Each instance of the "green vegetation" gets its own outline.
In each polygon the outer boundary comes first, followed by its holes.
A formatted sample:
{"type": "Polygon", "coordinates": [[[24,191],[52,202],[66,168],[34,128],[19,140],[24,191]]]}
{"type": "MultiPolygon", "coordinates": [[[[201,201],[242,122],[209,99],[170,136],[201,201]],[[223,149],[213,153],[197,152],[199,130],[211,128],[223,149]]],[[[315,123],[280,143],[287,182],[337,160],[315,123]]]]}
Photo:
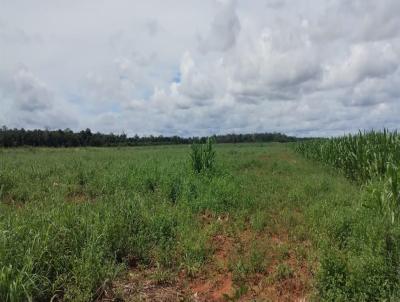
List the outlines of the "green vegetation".
{"type": "Polygon", "coordinates": [[[94,299],[106,280],[112,279],[124,266],[140,264],[151,265],[161,265],[166,268],[175,268],[180,266],[193,272],[201,266],[210,252],[206,244],[207,235],[211,230],[195,231],[201,228],[194,216],[207,207],[217,212],[226,211],[237,202],[237,194],[230,177],[222,172],[212,178],[194,175],[181,159],[187,157],[187,148],[171,149],[130,149],[112,150],[90,149],[52,150],[18,150],[2,151],[1,163],[2,199],[0,222],[0,301],[24,301],[27,297],[47,301],[55,295],[61,295],[65,301],[88,301],[94,299]]]}
{"type": "MultiPolygon", "coordinates": [[[[140,137],[137,135],[129,137],[125,134],[104,134],[98,132],[94,133],[89,129],[83,130],[79,132],[74,132],[70,129],[46,130],[34,129],[36,130],[14,129],[10,129],[5,126],[0,128],[0,147],[17,147],[32,146],[39,147],[79,147],[92,146],[96,147],[117,146],[132,146],[155,145],[166,145],[189,144],[196,142],[206,142],[207,137],[203,137],[153,136],[154,135],[140,137]]],[[[214,135],[212,139],[219,143],[267,142],[292,142],[301,140],[301,138],[292,137],[279,133],[253,133],[251,134],[232,134],[214,135]]]]}
{"type": "Polygon", "coordinates": [[[191,147],[191,153],[190,155],[192,167],[194,172],[199,173],[203,171],[213,171],[215,164],[215,151],[213,148],[213,143],[212,139],[208,138],[205,144],[194,143],[191,147]]]}
{"type": "MultiPolygon", "coordinates": [[[[214,290],[228,300],[281,300],[312,299],[328,301],[394,301],[398,299],[399,227],[393,192],[396,185],[396,161],[384,170],[373,168],[369,173],[334,165],[354,181],[348,180],[334,168],[324,165],[333,163],[314,153],[325,154],[326,143],[336,147],[332,140],[320,140],[294,146],[309,159],[297,154],[289,144],[214,144],[210,141],[204,145],[124,148],[74,148],[60,149],[38,148],[0,149],[0,301],[94,301],[114,288],[115,297],[130,301],[122,289],[124,280],[130,280],[130,287],[136,286],[130,295],[138,294],[149,281],[155,291],[157,287],[179,290],[189,289],[181,293],[190,301],[194,290],[206,301],[210,300],[206,295],[214,290]],[[232,290],[223,292],[218,286],[232,286],[232,290]],[[232,280],[227,285],[222,280],[232,280]]],[[[358,163],[347,158],[355,156],[342,147],[340,163],[358,163]]],[[[371,155],[369,151],[362,155],[373,165],[373,159],[382,160],[382,154],[371,155]]],[[[386,150],[370,143],[370,147],[362,146],[363,150],[386,150]]],[[[367,141],[363,134],[356,137],[372,143],[372,134],[367,141]]]]}
{"type": "Polygon", "coordinates": [[[297,145],[297,150],[308,158],[324,162],[343,171],[345,175],[353,180],[366,181],[376,179],[384,179],[388,174],[392,174],[393,170],[400,166],[400,136],[395,132],[390,132],[386,130],[382,132],[373,131],[356,135],[350,135],[338,138],[307,141],[297,145]]]}
{"type": "Polygon", "coordinates": [[[322,250],[321,265],[318,282],[319,295],[325,300],[338,301],[398,301],[400,297],[400,226],[399,221],[400,183],[400,137],[397,133],[384,130],[383,132],[371,132],[331,139],[310,141],[297,145],[296,149],[307,158],[320,161],[336,168],[349,178],[361,184],[361,197],[353,200],[348,200],[346,204],[325,203],[317,204],[313,207],[314,229],[322,250]]]}

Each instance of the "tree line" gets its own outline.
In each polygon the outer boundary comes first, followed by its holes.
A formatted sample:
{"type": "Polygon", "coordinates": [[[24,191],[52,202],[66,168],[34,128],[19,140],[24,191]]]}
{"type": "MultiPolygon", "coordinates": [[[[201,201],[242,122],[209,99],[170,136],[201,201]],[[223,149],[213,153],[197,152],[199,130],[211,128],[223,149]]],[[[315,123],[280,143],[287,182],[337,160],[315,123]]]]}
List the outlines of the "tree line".
{"type": "MultiPolygon", "coordinates": [[[[80,147],[93,146],[97,147],[104,146],[128,146],[151,145],[186,144],[190,144],[194,142],[205,142],[208,137],[191,137],[169,136],[137,136],[129,137],[125,134],[104,134],[98,132],[94,133],[89,129],[83,130],[79,132],[74,132],[70,129],[60,130],[43,130],[37,129],[33,130],[17,129],[10,129],[4,126],[0,130],[0,147],[19,147],[23,146],[46,147],[80,147]]],[[[216,143],[233,143],[256,142],[294,142],[302,139],[279,133],[255,133],[253,134],[234,134],[214,135],[212,137],[216,143]]]]}

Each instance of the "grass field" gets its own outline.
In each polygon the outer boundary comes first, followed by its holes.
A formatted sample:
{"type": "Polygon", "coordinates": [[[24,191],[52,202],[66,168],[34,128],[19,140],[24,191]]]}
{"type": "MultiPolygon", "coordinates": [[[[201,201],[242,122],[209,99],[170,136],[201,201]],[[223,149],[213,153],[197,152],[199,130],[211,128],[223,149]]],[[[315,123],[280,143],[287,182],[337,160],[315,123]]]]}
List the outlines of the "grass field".
{"type": "Polygon", "coordinates": [[[0,149],[0,301],[157,301],[351,301],[396,300],[397,287],[392,275],[388,275],[383,246],[389,243],[380,237],[385,226],[371,208],[364,206],[368,196],[364,187],[345,178],[340,171],[307,159],[295,152],[292,144],[266,144],[216,145],[216,165],[213,170],[195,173],[190,165],[190,146],[118,148],[46,149],[0,149]]]}

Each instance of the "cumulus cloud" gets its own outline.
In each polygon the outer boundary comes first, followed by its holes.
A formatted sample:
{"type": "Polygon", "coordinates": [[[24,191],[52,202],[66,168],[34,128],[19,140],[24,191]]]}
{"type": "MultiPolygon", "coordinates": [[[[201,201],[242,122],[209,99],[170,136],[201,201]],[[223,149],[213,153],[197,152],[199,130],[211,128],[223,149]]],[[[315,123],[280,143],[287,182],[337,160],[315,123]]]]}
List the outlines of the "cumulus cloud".
{"type": "Polygon", "coordinates": [[[400,21],[397,13],[400,9],[400,2],[391,0],[375,1],[371,0],[363,1],[356,1],[350,2],[341,0],[339,4],[340,11],[347,17],[350,24],[348,25],[354,25],[355,30],[352,37],[357,40],[368,41],[373,41],[389,39],[397,35],[398,35],[398,29],[400,25],[400,21]],[[349,15],[348,17],[345,12],[349,15]]]}
{"type": "Polygon", "coordinates": [[[350,94],[351,96],[349,104],[352,105],[365,106],[379,104],[394,105],[392,104],[400,99],[400,90],[396,88],[400,86],[400,77],[398,73],[388,78],[369,78],[363,81],[354,87],[352,87],[350,94]]]}
{"type": "Polygon", "coordinates": [[[267,28],[258,36],[253,46],[243,50],[239,50],[233,57],[229,58],[229,65],[232,72],[231,83],[230,87],[232,93],[239,96],[239,100],[253,103],[255,99],[264,100],[285,100],[297,98],[302,89],[303,84],[305,90],[309,81],[317,80],[320,75],[320,67],[317,60],[315,50],[308,40],[307,36],[299,35],[295,37],[295,32],[289,30],[273,31],[267,28]]]}
{"type": "Polygon", "coordinates": [[[49,88],[47,84],[40,79],[30,70],[26,67],[20,67],[12,73],[0,75],[0,103],[2,106],[2,113],[0,123],[5,125],[17,127],[26,127],[51,128],[62,127],[64,128],[77,126],[78,122],[74,116],[76,115],[75,106],[68,104],[63,100],[57,97],[49,88]]]}
{"type": "Polygon", "coordinates": [[[20,110],[29,112],[34,111],[45,110],[51,108],[52,104],[52,99],[53,97],[51,92],[45,84],[33,75],[30,71],[25,68],[20,68],[16,73],[13,78],[13,89],[12,93],[15,101],[15,104],[20,110]]]}
{"type": "Polygon", "coordinates": [[[62,1],[56,6],[49,0],[42,1],[40,6],[17,0],[4,4],[0,13],[0,51],[3,59],[0,63],[0,116],[0,124],[23,127],[68,127],[76,129],[89,127],[101,131],[125,132],[129,134],[198,135],[232,132],[279,131],[297,135],[334,135],[365,128],[396,127],[400,121],[400,70],[400,20],[397,15],[400,5],[397,0],[315,1],[302,1],[290,2],[278,0],[233,1],[227,0],[187,1],[175,0],[164,2],[150,0],[145,2],[122,0],[101,4],[93,0],[71,4],[62,1]]]}
{"type": "Polygon", "coordinates": [[[221,1],[219,10],[214,18],[210,28],[209,32],[206,37],[199,37],[199,47],[202,52],[215,51],[224,51],[228,50],[234,46],[236,42],[237,36],[239,34],[241,27],[239,19],[236,13],[236,2],[232,0],[233,1],[221,1]]]}
{"type": "Polygon", "coordinates": [[[197,100],[197,104],[201,104],[203,101],[208,100],[212,98],[214,93],[214,84],[208,75],[209,74],[202,74],[196,67],[191,55],[187,52],[183,56],[180,68],[180,74],[181,76],[180,83],[176,85],[179,92],[193,99],[197,100]]]}
{"type": "Polygon", "coordinates": [[[156,20],[152,19],[150,19],[145,23],[145,27],[148,32],[150,36],[155,36],[159,31],[160,30],[160,26],[156,20]]]}
{"type": "Polygon", "coordinates": [[[283,0],[268,0],[266,3],[267,7],[271,9],[280,9],[284,7],[285,3],[285,1],[283,0]]]}
{"type": "Polygon", "coordinates": [[[326,73],[325,84],[335,87],[339,85],[353,85],[366,79],[371,78],[382,78],[394,72],[398,67],[400,58],[399,53],[396,52],[392,44],[388,42],[376,43],[370,43],[356,44],[351,46],[350,52],[347,58],[333,66],[326,66],[326,73]]]}

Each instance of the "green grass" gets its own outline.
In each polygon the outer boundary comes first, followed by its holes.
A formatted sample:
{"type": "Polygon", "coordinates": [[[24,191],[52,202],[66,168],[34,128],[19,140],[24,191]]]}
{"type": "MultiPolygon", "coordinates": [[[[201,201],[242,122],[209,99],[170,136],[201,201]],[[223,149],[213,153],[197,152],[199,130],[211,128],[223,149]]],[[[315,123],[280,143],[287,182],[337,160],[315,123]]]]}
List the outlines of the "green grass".
{"type": "Polygon", "coordinates": [[[268,275],[268,266],[277,265],[274,275],[277,282],[298,275],[285,261],[292,255],[297,255],[299,261],[307,261],[318,276],[310,290],[324,300],[380,300],[395,295],[396,286],[387,283],[385,256],[380,257],[385,244],[390,244],[397,237],[380,238],[380,218],[372,214],[373,210],[363,206],[368,201],[359,186],[350,182],[334,170],[308,160],[297,154],[287,144],[239,144],[235,145],[217,145],[213,170],[199,173],[193,172],[189,146],[119,148],[33,149],[0,149],[0,301],[47,301],[55,296],[66,301],[93,301],[106,285],[129,268],[141,267],[156,268],[152,278],[158,283],[169,283],[182,270],[189,279],[201,275],[211,260],[214,250],[212,238],[217,232],[237,239],[244,232],[250,232],[255,240],[242,241],[245,247],[236,249],[228,268],[237,279],[236,290],[243,295],[250,294],[244,288],[251,288],[248,279],[261,274],[268,275]],[[283,246],[276,247],[271,238],[278,235],[288,239],[283,246]],[[201,218],[204,213],[211,213],[214,218],[205,224],[201,218]],[[218,217],[230,217],[225,224],[219,223],[218,217]],[[261,239],[269,244],[261,245],[251,242],[261,239]],[[313,242],[312,246],[305,252],[305,242],[313,242]],[[271,261],[274,256],[279,263],[271,261]]]}

